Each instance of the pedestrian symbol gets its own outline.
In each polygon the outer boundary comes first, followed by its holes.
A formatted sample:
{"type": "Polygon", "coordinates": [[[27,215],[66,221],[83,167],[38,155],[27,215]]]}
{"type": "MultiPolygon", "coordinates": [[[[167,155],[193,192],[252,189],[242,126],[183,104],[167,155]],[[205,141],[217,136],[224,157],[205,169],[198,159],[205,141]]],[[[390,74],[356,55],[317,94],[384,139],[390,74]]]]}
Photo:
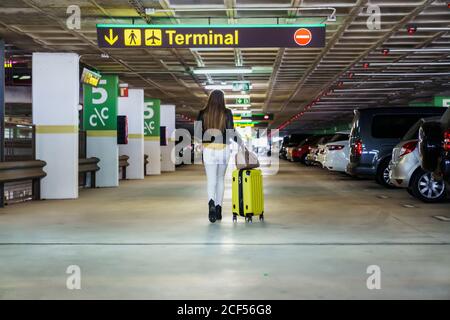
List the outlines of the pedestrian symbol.
{"type": "Polygon", "coordinates": [[[140,46],[141,44],[141,30],[139,29],[125,29],[124,32],[124,40],[125,46],[140,46]]]}
{"type": "Polygon", "coordinates": [[[145,32],[145,45],[148,46],[161,46],[162,44],[162,33],[160,29],[146,29],[145,32]]]}

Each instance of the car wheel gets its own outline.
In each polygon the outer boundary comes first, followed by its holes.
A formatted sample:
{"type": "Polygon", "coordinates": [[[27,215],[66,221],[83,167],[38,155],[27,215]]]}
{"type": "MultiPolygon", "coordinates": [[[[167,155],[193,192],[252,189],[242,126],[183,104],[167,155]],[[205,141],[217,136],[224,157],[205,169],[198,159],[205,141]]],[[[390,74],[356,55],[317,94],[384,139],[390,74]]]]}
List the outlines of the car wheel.
{"type": "Polygon", "coordinates": [[[422,201],[428,203],[433,203],[443,201],[446,197],[446,188],[444,180],[438,181],[433,179],[432,174],[421,169],[418,169],[414,174],[412,178],[411,184],[411,188],[413,196],[422,201]]]}
{"type": "Polygon", "coordinates": [[[380,163],[378,167],[377,172],[375,179],[377,183],[387,188],[395,188],[395,186],[391,183],[389,175],[389,165],[390,159],[386,159],[380,163]]]}

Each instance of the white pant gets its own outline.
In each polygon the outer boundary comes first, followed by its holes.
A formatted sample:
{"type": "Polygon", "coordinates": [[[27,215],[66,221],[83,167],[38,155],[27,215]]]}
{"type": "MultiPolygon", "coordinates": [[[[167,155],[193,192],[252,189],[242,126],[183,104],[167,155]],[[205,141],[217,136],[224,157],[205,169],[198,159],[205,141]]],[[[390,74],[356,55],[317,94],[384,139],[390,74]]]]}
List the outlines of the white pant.
{"type": "Polygon", "coordinates": [[[225,174],[230,156],[230,150],[228,145],[224,149],[214,149],[206,146],[203,150],[203,160],[207,177],[207,185],[208,201],[212,199],[216,205],[222,206],[224,191],[224,182],[225,174]]]}

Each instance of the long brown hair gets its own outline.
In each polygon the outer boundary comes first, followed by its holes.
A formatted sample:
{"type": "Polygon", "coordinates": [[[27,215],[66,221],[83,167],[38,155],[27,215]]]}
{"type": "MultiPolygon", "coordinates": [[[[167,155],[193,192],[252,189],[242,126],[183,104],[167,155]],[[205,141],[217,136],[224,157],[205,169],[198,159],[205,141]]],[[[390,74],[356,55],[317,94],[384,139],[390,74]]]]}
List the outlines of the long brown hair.
{"type": "Polygon", "coordinates": [[[204,130],[213,129],[217,129],[221,131],[225,130],[226,122],[226,112],[224,92],[221,90],[214,90],[210,93],[207,104],[203,110],[203,122],[204,130]]]}

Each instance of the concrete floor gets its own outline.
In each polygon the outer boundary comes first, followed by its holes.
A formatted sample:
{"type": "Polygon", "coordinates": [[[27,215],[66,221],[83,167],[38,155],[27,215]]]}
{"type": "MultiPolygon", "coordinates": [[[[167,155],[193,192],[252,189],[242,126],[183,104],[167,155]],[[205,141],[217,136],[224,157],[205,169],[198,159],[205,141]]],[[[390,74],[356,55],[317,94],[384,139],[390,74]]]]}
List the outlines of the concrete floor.
{"type": "Polygon", "coordinates": [[[13,205],[0,210],[0,299],[80,299],[84,298],[117,299],[318,299],[324,298],[339,299],[450,298],[450,223],[436,220],[433,215],[450,215],[450,203],[427,205],[412,198],[403,190],[387,190],[368,180],[354,180],[344,175],[282,161],[279,175],[265,177],[266,221],[246,225],[242,219],[236,224],[231,223],[231,185],[228,177],[224,209],[225,215],[222,223],[210,224],[207,219],[205,179],[202,166],[184,166],[175,172],[147,178],[142,181],[123,181],[118,189],[81,190],[79,200],[47,201],[13,205]],[[67,290],[66,285],[66,267],[77,264],[81,269],[81,290],[67,290]],[[368,290],[366,285],[368,265],[378,265],[381,269],[381,290],[368,290]]]}

